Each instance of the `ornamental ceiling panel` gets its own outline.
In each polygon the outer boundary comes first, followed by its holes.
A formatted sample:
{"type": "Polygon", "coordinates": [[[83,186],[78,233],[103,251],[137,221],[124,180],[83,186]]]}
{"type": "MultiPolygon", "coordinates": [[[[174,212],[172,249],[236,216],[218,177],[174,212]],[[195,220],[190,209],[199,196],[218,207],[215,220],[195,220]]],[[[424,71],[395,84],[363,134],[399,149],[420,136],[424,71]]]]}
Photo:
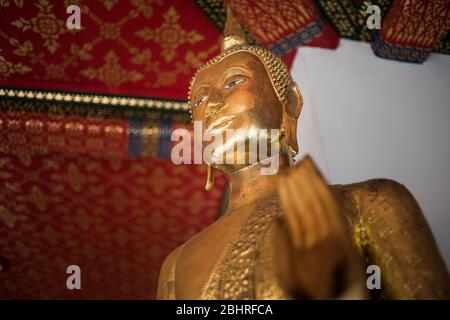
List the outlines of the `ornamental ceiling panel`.
{"type": "Polygon", "coordinates": [[[40,0],[36,1],[0,1],[0,36],[2,43],[0,54],[0,85],[19,87],[146,96],[153,97],[169,97],[173,99],[186,99],[189,79],[197,68],[209,58],[219,52],[220,33],[196,5],[190,1],[134,0],[126,1],[107,0],[99,1],[57,1],[40,0]],[[77,4],[81,9],[81,30],[69,30],[66,26],[66,21],[70,14],[66,13],[66,7],[71,4],[77,4]]]}

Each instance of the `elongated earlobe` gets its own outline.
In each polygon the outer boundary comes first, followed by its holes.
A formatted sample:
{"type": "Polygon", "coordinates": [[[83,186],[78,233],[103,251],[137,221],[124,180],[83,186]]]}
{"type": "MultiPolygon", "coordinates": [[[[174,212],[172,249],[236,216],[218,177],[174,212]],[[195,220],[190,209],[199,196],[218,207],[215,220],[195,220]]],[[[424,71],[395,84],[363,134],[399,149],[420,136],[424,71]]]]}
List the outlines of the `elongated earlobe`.
{"type": "Polygon", "coordinates": [[[299,150],[297,138],[297,126],[298,118],[302,109],[303,103],[303,99],[299,89],[295,84],[287,91],[285,100],[283,106],[283,122],[282,126],[285,130],[286,142],[289,147],[290,151],[296,154],[299,150]]]}
{"type": "Polygon", "coordinates": [[[289,117],[294,118],[298,118],[302,109],[303,103],[303,98],[299,89],[297,85],[293,85],[287,92],[284,104],[284,111],[289,117]]]}
{"type": "Polygon", "coordinates": [[[281,128],[281,130],[279,138],[279,142],[282,152],[288,155],[289,163],[290,167],[294,165],[294,158],[297,153],[294,151],[293,150],[288,143],[287,140],[286,134],[284,128],[281,128]]]}
{"type": "Polygon", "coordinates": [[[210,191],[212,188],[214,184],[214,171],[213,167],[210,165],[208,165],[207,168],[207,178],[205,188],[206,191],[210,191]]]}

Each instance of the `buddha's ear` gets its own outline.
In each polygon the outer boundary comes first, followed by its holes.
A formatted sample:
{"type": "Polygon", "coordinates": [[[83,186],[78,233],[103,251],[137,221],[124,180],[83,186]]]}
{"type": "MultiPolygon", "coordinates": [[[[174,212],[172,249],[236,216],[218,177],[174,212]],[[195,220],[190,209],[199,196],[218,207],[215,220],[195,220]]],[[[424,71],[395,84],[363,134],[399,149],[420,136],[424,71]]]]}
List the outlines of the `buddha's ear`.
{"type": "Polygon", "coordinates": [[[298,87],[295,84],[291,86],[289,90],[287,90],[284,105],[284,112],[290,117],[298,119],[299,116],[303,105],[303,100],[302,96],[298,87]]]}
{"type": "Polygon", "coordinates": [[[288,144],[294,152],[298,153],[299,149],[297,139],[297,126],[298,118],[302,109],[303,103],[303,99],[299,89],[297,85],[293,85],[286,93],[285,100],[283,106],[283,124],[282,126],[285,132],[286,139],[288,144]]]}

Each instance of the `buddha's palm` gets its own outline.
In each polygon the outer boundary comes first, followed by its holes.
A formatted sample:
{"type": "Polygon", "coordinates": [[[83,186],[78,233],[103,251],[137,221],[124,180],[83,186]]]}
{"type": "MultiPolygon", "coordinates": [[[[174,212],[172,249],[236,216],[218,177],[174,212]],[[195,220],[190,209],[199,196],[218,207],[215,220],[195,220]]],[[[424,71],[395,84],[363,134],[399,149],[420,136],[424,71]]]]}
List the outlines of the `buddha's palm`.
{"type": "Polygon", "coordinates": [[[283,213],[277,222],[275,233],[275,259],[277,263],[278,277],[281,283],[294,298],[315,299],[325,299],[346,298],[355,299],[364,298],[365,294],[362,265],[356,249],[352,241],[346,221],[332,192],[316,168],[311,159],[307,157],[296,166],[280,173],[279,186],[279,194],[283,213]]]}

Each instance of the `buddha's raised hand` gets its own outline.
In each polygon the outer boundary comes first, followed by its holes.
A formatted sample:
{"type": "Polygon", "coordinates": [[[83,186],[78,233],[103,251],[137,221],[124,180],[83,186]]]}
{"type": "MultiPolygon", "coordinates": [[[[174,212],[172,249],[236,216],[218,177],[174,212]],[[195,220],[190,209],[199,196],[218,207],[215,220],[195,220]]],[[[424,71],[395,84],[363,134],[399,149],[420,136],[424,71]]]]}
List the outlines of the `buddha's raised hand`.
{"type": "Polygon", "coordinates": [[[362,265],[356,249],[353,244],[346,221],[332,192],[310,158],[306,157],[298,165],[280,173],[278,189],[283,213],[278,220],[275,230],[275,260],[277,264],[278,277],[282,285],[291,293],[293,298],[316,299],[327,299],[344,298],[357,299],[365,297],[365,292],[362,265]]]}

